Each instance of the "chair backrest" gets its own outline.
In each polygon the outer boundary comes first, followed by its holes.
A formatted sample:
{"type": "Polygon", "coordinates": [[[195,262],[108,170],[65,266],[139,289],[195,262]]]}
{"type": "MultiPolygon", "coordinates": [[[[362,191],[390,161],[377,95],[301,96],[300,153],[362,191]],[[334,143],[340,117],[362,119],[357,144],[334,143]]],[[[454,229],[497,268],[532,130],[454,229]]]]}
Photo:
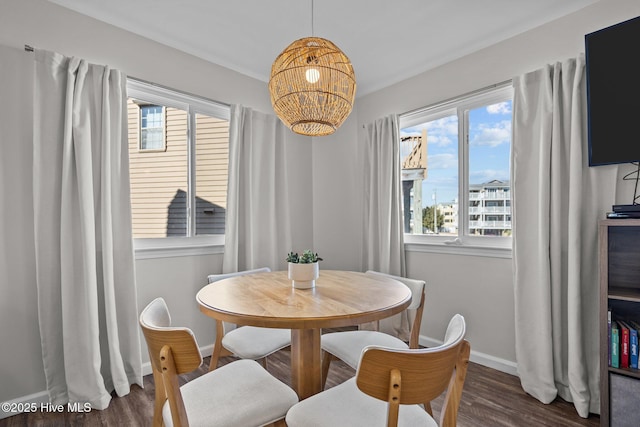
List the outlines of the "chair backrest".
{"type": "MultiPolygon", "coordinates": [[[[227,278],[245,275],[264,272],[269,272],[272,270],[268,267],[263,267],[259,268],[229,273],[216,274],[208,275],[208,283],[210,284],[227,278]]],[[[223,334],[225,334],[236,328],[235,324],[227,322],[222,322],[223,328],[223,334]]]]}
{"type": "Polygon", "coordinates": [[[271,271],[269,267],[263,267],[254,269],[235,272],[218,274],[214,274],[208,275],[208,283],[211,283],[228,278],[238,276],[250,274],[264,272],[269,272],[271,271]]]}
{"type": "Polygon", "coordinates": [[[178,374],[190,372],[198,368],[202,363],[202,357],[195,337],[193,333],[189,328],[183,327],[172,327],[170,315],[166,304],[163,298],[156,298],[143,310],[140,316],[140,322],[150,355],[151,363],[153,367],[160,369],[160,351],[165,346],[169,346],[174,354],[178,374]]]}
{"type": "Polygon", "coordinates": [[[469,359],[470,345],[464,338],[466,331],[464,318],[460,315],[455,315],[450,322],[445,335],[445,342],[438,347],[421,349],[393,349],[376,346],[368,346],[363,351],[356,375],[356,384],[361,391],[375,398],[388,402],[388,426],[397,425],[399,404],[411,404],[428,403],[447,390],[440,420],[440,427],[455,427],[459,404],[469,359]]]}
{"type": "Polygon", "coordinates": [[[178,375],[196,370],[202,363],[202,357],[193,332],[189,328],[181,327],[172,327],[170,315],[166,304],[163,298],[156,298],[142,311],[139,320],[147,345],[155,382],[156,392],[154,414],[154,426],[158,423],[162,416],[161,412],[165,399],[169,401],[174,426],[187,426],[188,423],[178,380],[178,375]]]}
{"type": "Polygon", "coordinates": [[[417,348],[419,347],[418,343],[424,307],[426,287],[426,284],[424,280],[420,280],[408,278],[382,273],[375,271],[369,270],[364,274],[373,275],[378,275],[392,278],[401,282],[411,289],[412,297],[411,304],[408,306],[407,311],[409,322],[411,326],[410,338],[409,341],[410,348],[417,348]]]}

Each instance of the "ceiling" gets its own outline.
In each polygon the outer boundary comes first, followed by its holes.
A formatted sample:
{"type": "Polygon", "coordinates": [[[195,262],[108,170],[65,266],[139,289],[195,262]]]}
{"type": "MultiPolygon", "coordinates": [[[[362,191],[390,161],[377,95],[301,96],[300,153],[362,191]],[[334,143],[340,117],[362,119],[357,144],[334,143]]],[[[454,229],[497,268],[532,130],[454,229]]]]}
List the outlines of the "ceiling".
{"type": "Polygon", "coordinates": [[[423,72],[583,8],[597,0],[350,0],[314,0],[312,13],[312,0],[48,0],[54,3],[263,81],[268,82],[272,62],[280,52],[294,40],[312,35],[329,39],[344,51],[354,66],[358,87],[356,96],[361,96],[423,72]]]}

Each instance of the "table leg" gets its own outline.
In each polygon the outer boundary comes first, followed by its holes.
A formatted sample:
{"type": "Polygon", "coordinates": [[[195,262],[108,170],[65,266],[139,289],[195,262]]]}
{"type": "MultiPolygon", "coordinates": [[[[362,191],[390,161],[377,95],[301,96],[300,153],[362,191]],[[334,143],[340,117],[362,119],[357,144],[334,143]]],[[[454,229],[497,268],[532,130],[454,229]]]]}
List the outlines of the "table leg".
{"type": "Polygon", "coordinates": [[[291,335],[292,339],[291,352],[292,386],[301,400],[322,391],[321,364],[321,329],[291,329],[291,335]]]}

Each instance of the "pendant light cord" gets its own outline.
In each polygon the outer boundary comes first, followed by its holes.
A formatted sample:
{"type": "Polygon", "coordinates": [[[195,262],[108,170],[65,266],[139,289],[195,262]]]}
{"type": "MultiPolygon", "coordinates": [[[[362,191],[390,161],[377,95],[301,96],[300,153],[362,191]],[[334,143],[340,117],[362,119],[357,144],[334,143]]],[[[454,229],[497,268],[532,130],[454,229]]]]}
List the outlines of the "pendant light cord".
{"type": "Polygon", "coordinates": [[[314,0],[311,0],[311,36],[314,37],[314,0]]]}

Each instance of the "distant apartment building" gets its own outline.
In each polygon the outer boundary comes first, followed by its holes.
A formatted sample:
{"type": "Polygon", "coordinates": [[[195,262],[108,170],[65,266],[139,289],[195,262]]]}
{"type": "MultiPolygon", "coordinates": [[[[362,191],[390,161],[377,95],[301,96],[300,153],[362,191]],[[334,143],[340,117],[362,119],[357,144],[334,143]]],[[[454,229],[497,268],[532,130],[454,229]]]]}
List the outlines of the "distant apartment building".
{"type": "Polygon", "coordinates": [[[458,229],[458,204],[455,202],[448,204],[438,204],[437,209],[438,214],[442,214],[444,219],[442,228],[440,231],[444,233],[456,234],[458,229]]]}
{"type": "MultiPolygon", "coordinates": [[[[511,220],[511,211],[510,188],[508,181],[494,180],[486,183],[470,185],[469,200],[469,234],[487,236],[510,236],[512,227],[511,220]]],[[[438,232],[440,234],[458,234],[458,202],[454,201],[450,203],[439,203],[436,208],[439,215],[443,215],[444,221],[438,232]]],[[[412,188],[409,192],[411,210],[409,212],[410,227],[408,231],[405,224],[405,232],[414,232],[412,188]]]]}
{"type": "Polygon", "coordinates": [[[494,180],[486,183],[474,185],[470,185],[469,198],[469,233],[477,235],[498,236],[510,236],[512,227],[511,220],[511,204],[510,183],[506,181],[494,180]]]}

